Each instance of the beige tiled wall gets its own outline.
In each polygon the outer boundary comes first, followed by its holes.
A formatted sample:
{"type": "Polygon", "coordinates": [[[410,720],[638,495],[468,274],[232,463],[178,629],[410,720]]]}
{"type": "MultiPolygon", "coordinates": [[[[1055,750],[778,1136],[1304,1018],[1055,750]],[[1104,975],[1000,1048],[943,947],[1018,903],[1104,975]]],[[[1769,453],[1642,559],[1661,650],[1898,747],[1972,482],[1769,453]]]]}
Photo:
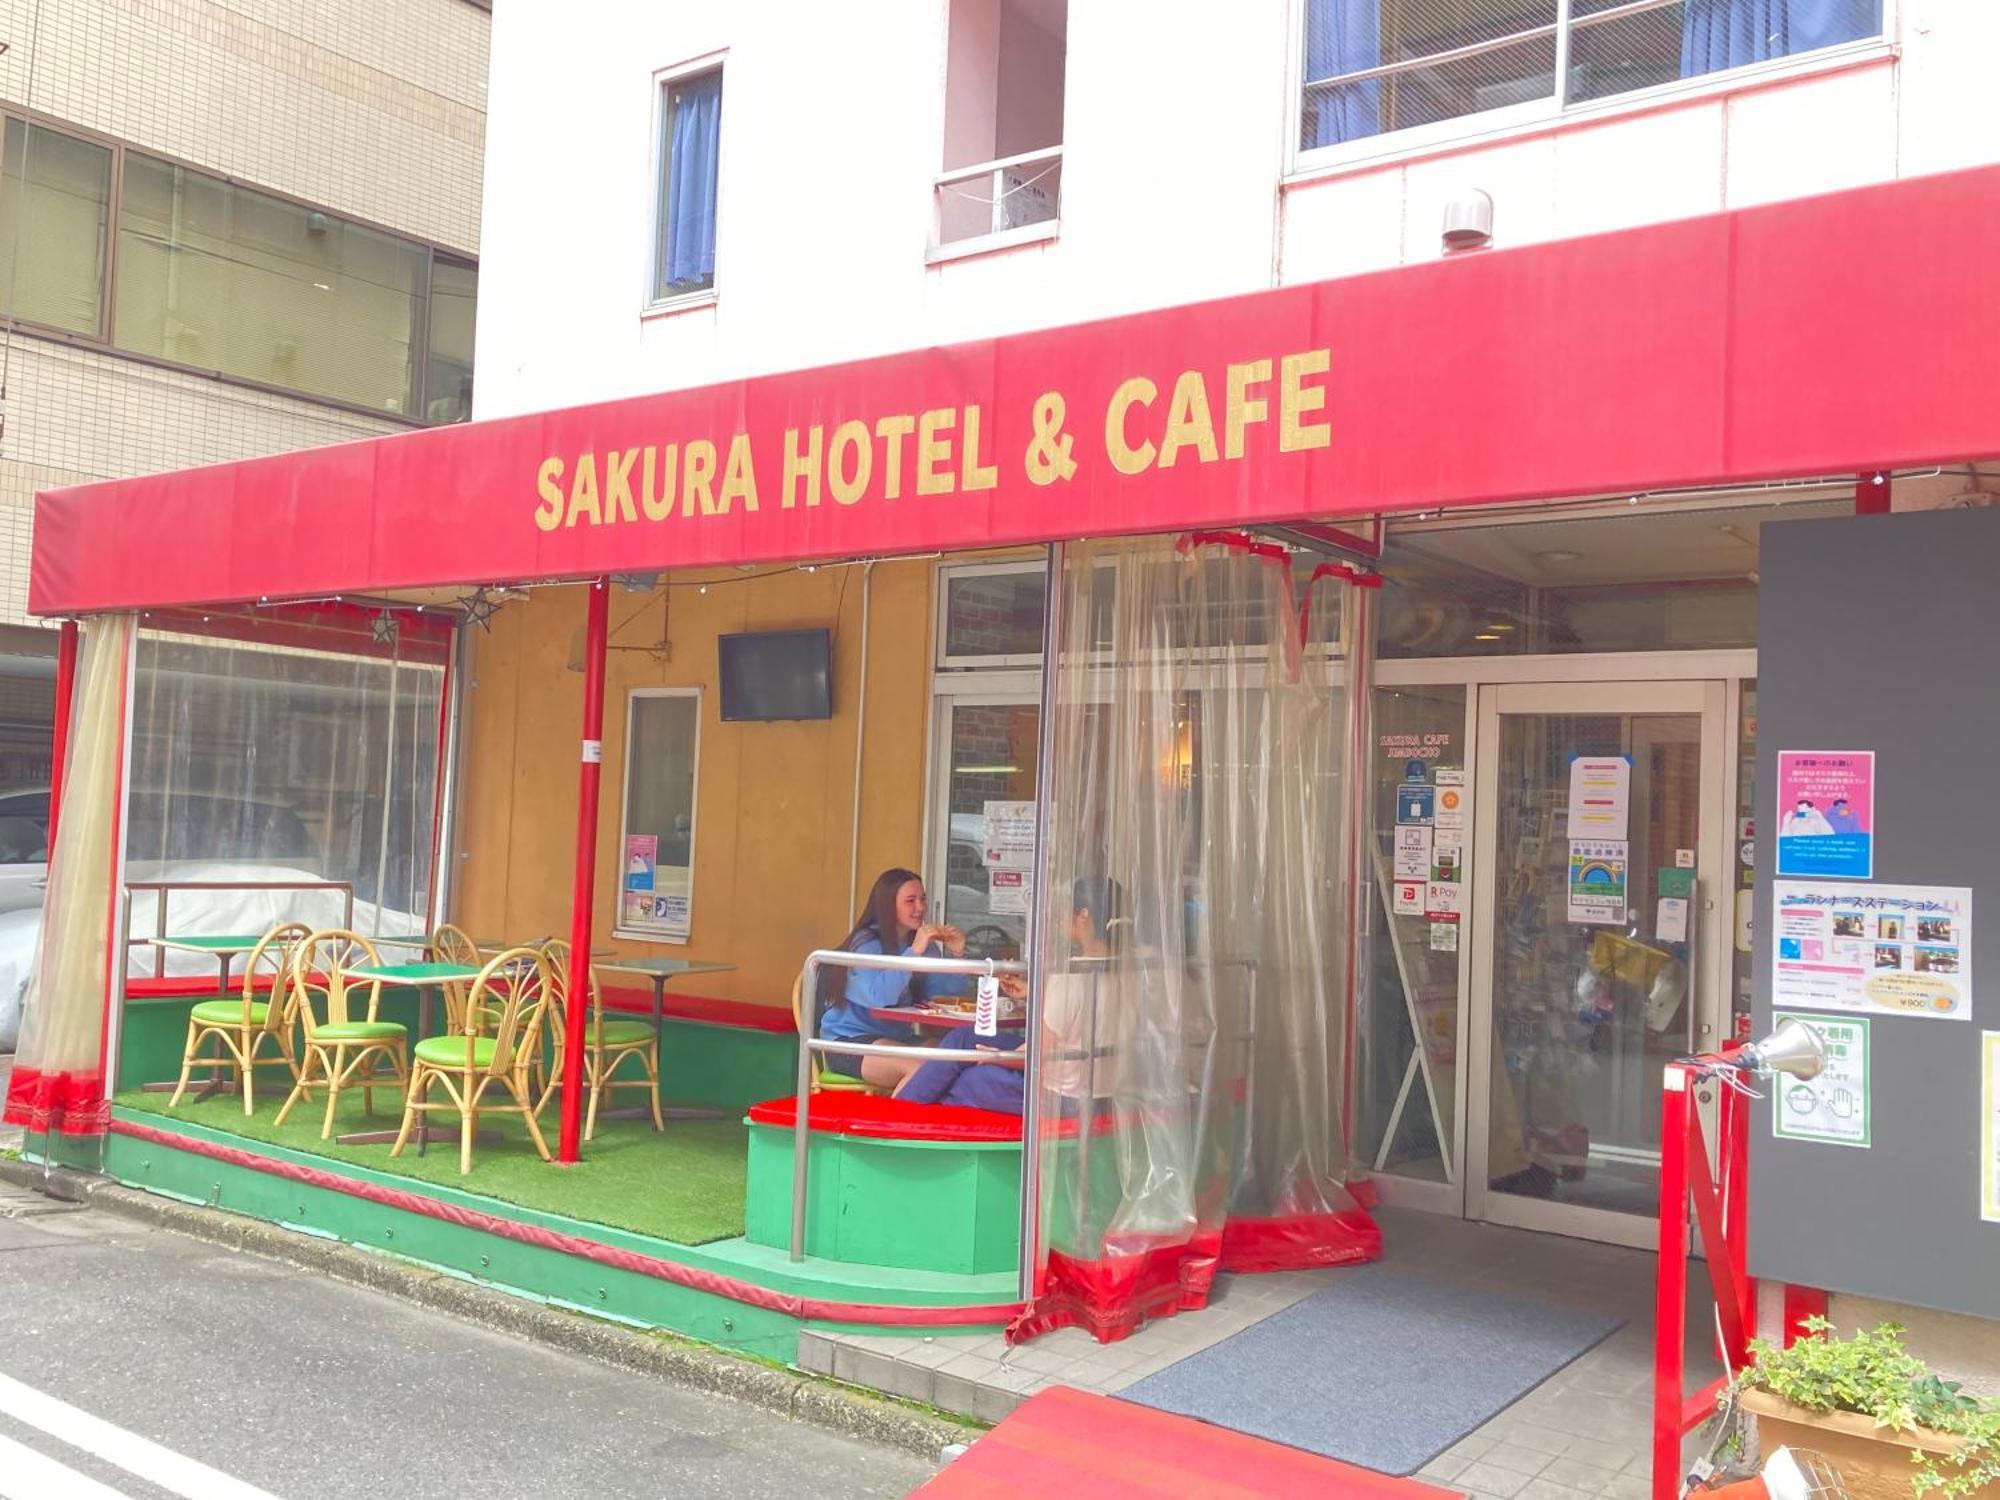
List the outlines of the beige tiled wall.
{"type": "Polygon", "coordinates": [[[11,44],[0,60],[0,98],[203,166],[466,251],[478,248],[489,16],[463,0],[11,0],[0,0],[0,37],[11,44]]]}
{"type": "MultiPolygon", "coordinates": [[[[478,248],[489,16],[464,0],[0,0],[0,100],[364,220],[471,254],[478,248]]],[[[6,418],[0,432],[0,625],[24,621],[34,493],[61,484],[202,465],[401,430],[394,424],[300,399],[258,391],[0,328],[0,381],[6,418]]]]}

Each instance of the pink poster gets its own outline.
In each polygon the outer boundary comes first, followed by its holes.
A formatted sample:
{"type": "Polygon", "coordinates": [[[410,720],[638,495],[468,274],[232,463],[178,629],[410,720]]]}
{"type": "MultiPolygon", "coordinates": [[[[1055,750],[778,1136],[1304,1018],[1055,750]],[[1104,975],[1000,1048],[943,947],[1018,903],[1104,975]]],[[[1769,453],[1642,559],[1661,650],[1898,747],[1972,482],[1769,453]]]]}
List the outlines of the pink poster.
{"type": "Polygon", "coordinates": [[[1827,877],[1867,880],[1873,877],[1874,790],[1874,752],[1781,751],[1779,755],[1776,874],[1781,877],[1827,877]]]}

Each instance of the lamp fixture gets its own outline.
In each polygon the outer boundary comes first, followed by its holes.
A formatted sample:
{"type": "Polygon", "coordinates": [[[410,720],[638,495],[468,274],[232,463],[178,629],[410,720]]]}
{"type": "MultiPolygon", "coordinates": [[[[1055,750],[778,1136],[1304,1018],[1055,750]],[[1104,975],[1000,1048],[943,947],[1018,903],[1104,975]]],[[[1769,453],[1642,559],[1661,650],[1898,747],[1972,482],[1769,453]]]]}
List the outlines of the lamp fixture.
{"type": "Polygon", "coordinates": [[[1763,1078],[1782,1074],[1804,1080],[1815,1079],[1823,1070],[1828,1060],[1824,1038],[1816,1029],[1795,1018],[1785,1021],[1768,1036],[1739,1050],[1731,1060],[1739,1071],[1763,1078]]]}

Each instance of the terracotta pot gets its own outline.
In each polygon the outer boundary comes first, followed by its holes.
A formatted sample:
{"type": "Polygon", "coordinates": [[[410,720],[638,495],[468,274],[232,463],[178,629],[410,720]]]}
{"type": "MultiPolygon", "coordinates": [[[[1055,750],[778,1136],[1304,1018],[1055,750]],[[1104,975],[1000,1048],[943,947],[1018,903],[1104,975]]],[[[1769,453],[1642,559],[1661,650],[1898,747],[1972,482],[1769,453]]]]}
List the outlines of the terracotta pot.
{"type": "MultiPolygon", "coordinates": [[[[1915,1500],[1913,1451],[1947,1455],[1958,1449],[1962,1439],[1925,1429],[1901,1432],[1879,1427],[1869,1417],[1847,1412],[1821,1413],[1802,1408],[1762,1390],[1745,1390],[1738,1403],[1744,1411],[1757,1417],[1760,1452],[1767,1456],[1781,1446],[1815,1452],[1837,1469],[1852,1500],[1915,1500]]],[[[1973,1492],[1972,1500],[2000,1500],[2000,1483],[1990,1483],[1973,1492]]]]}

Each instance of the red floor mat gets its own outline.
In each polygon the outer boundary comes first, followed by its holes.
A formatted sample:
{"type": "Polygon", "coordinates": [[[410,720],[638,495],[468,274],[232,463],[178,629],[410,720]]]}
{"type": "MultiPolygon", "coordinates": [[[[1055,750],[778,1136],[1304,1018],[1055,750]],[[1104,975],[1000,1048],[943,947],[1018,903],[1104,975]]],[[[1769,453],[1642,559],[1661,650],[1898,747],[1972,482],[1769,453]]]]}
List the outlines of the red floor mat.
{"type": "Polygon", "coordinates": [[[1036,1394],[916,1493],[930,1500],[985,1500],[989,1497],[1029,1495],[1089,1497],[1093,1500],[1270,1500],[1274,1497],[1396,1497],[1419,1500],[1453,1493],[1414,1480],[1391,1477],[1205,1423],[1064,1387],[1054,1387],[1036,1394]]]}

